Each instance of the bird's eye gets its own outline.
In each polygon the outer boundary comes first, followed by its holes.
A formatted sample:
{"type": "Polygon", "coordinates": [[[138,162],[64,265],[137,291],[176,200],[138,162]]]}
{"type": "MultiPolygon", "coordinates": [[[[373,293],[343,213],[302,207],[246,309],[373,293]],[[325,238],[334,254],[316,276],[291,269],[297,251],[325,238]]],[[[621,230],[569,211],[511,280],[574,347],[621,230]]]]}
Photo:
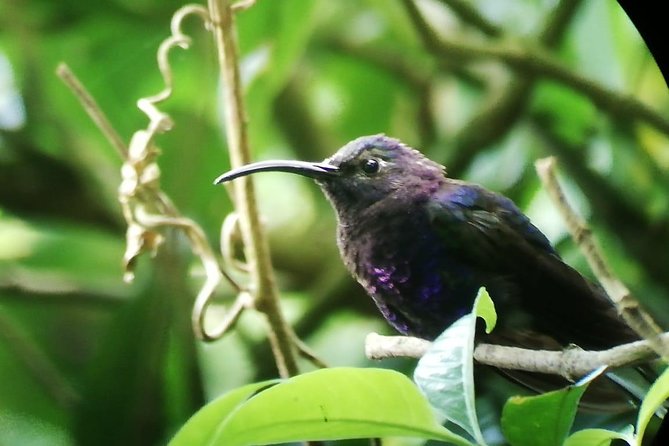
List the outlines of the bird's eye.
{"type": "Polygon", "coordinates": [[[363,162],[361,167],[363,171],[367,174],[373,174],[378,172],[380,166],[378,160],[371,158],[373,159],[368,159],[364,161],[363,162]]]}

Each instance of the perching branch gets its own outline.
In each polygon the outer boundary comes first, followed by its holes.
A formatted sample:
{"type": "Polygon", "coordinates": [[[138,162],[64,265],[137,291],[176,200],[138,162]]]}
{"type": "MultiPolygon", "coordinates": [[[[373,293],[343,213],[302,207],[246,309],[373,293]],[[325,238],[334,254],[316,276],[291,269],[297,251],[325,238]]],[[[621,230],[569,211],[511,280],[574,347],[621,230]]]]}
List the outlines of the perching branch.
{"type": "Polygon", "coordinates": [[[599,252],[589,227],[584,222],[569,205],[562,189],[557,180],[555,172],[555,158],[550,157],[536,161],[535,166],[544,186],[560,212],[573,238],[582,251],[595,275],[627,324],[638,334],[648,342],[652,349],[665,359],[669,359],[669,345],[664,338],[660,338],[662,331],[652,318],[639,304],[625,285],[615,277],[599,252]]]}
{"type": "MultiPolygon", "coordinates": [[[[506,369],[559,375],[570,380],[574,380],[602,366],[613,368],[629,366],[658,357],[648,340],[642,340],[601,351],[585,351],[574,347],[559,351],[536,350],[481,343],[475,347],[474,358],[477,363],[506,369]]],[[[371,332],[366,339],[365,348],[366,356],[370,359],[381,359],[393,357],[404,357],[421,358],[427,351],[432,342],[419,338],[400,336],[383,336],[371,332]]],[[[663,333],[661,339],[669,342],[669,333],[663,333]]]]}

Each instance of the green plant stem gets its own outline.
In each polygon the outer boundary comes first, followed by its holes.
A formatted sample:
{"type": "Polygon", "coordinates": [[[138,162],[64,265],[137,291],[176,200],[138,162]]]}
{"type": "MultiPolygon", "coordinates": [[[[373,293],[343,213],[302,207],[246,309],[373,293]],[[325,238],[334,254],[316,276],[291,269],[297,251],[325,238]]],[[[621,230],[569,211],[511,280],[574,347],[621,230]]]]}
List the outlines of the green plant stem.
{"type": "MultiPolygon", "coordinates": [[[[242,178],[234,181],[233,186],[235,204],[240,217],[240,227],[244,244],[246,260],[250,268],[252,287],[251,291],[254,296],[256,308],[265,315],[269,325],[269,337],[278,370],[282,378],[298,374],[293,332],[283,317],[280,308],[277,288],[270,259],[268,242],[260,221],[253,184],[251,178],[242,178]]],[[[251,161],[238,61],[238,54],[232,4],[231,0],[209,0],[209,7],[220,66],[221,84],[224,91],[226,132],[232,167],[236,168],[251,161]]]]}

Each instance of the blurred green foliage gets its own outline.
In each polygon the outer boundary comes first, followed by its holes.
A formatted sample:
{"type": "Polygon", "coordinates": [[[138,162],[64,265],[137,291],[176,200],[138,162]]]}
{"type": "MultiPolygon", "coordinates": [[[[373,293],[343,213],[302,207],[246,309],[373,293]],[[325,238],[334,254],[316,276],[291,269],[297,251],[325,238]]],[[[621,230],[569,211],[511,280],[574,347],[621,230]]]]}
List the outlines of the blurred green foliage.
{"type": "MultiPolygon", "coordinates": [[[[65,60],[82,79],[125,139],[147,123],[135,100],[162,89],[154,51],[169,32],[169,19],[182,2],[110,0],[104,2],[0,0],[0,444],[164,444],[203,403],[236,386],[277,376],[260,317],[247,312],[234,332],[210,346],[195,341],[190,328],[190,307],[203,275],[180,234],[173,234],[156,260],[142,259],[134,284],[123,284],[121,266],[125,227],[116,198],[121,161],[54,73],[57,63],[65,60]]],[[[496,57],[475,57],[433,45],[408,1],[262,0],[237,16],[251,140],[255,158],[323,159],[353,137],[382,132],[398,137],[446,165],[451,175],[479,182],[512,197],[557,245],[568,262],[587,272],[584,262],[538,182],[531,163],[539,157],[557,154],[570,193],[592,225],[606,254],[618,274],[666,328],[669,324],[669,141],[667,132],[619,107],[601,105],[583,91],[554,78],[513,67],[496,57]]],[[[567,69],[612,92],[638,99],[666,120],[669,116],[669,95],[664,80],[634,27],[615,2],[524,0],[463,2],[430,0],[415,3],[439,39],[497,49],[515,40],[541,46],[567,69]],[[476,11],[474,20],[457,11],[463,3],[476,11]]],[[[318,190],[307,181],[279,174],[258,176],[258,194],[269,233],[285,311],[298,334],[331,365],[368,366],[362,351],[363,335],[372,330],[390,333],[367,298],[342,269],[334,241],[334,216],[318,190]]],[[[163,105],[177,123],[172,131],[160,137],[162,185],[182,212],[200,223],[216,245],[221,219],[232,207],[224,191],[210,186],[213,178],[229,167],[223,133],[215,51],[212,40],[196,18],[185,26],[195,39],[191,50],[174,52],[175,94],[163,105]]],[[[489,376],[483,405],[496,414],[509,390],[499,388],[500,379],[489,376]]],[[[414,363],[395,359],[381,364],[408,372],[414,363]]],[[[228,303],[232,290],[221,290],[220,301],[228,303]]]]}

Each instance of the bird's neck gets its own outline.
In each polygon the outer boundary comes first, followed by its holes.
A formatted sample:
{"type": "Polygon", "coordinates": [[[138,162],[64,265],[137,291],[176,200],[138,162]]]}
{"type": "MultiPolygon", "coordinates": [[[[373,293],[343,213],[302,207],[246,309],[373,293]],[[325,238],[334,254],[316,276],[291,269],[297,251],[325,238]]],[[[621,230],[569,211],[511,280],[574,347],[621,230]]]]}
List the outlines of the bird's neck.
{"type": "Polygon", "coordinates": [[[415,178],[408,178],[399,188],[384,196],[379,199],[371,200],[353,196],[340,195],[341,191],[335,191],[324,188],[324,192],[334,208],[340,227],[349,227],[363,225],[375,226],[389,218],[397,219],[410,214],[410,210],[418,209],[435,196],[439,190],[447,180],[434,178],[429,181],[421,181],[415,178]]]}

